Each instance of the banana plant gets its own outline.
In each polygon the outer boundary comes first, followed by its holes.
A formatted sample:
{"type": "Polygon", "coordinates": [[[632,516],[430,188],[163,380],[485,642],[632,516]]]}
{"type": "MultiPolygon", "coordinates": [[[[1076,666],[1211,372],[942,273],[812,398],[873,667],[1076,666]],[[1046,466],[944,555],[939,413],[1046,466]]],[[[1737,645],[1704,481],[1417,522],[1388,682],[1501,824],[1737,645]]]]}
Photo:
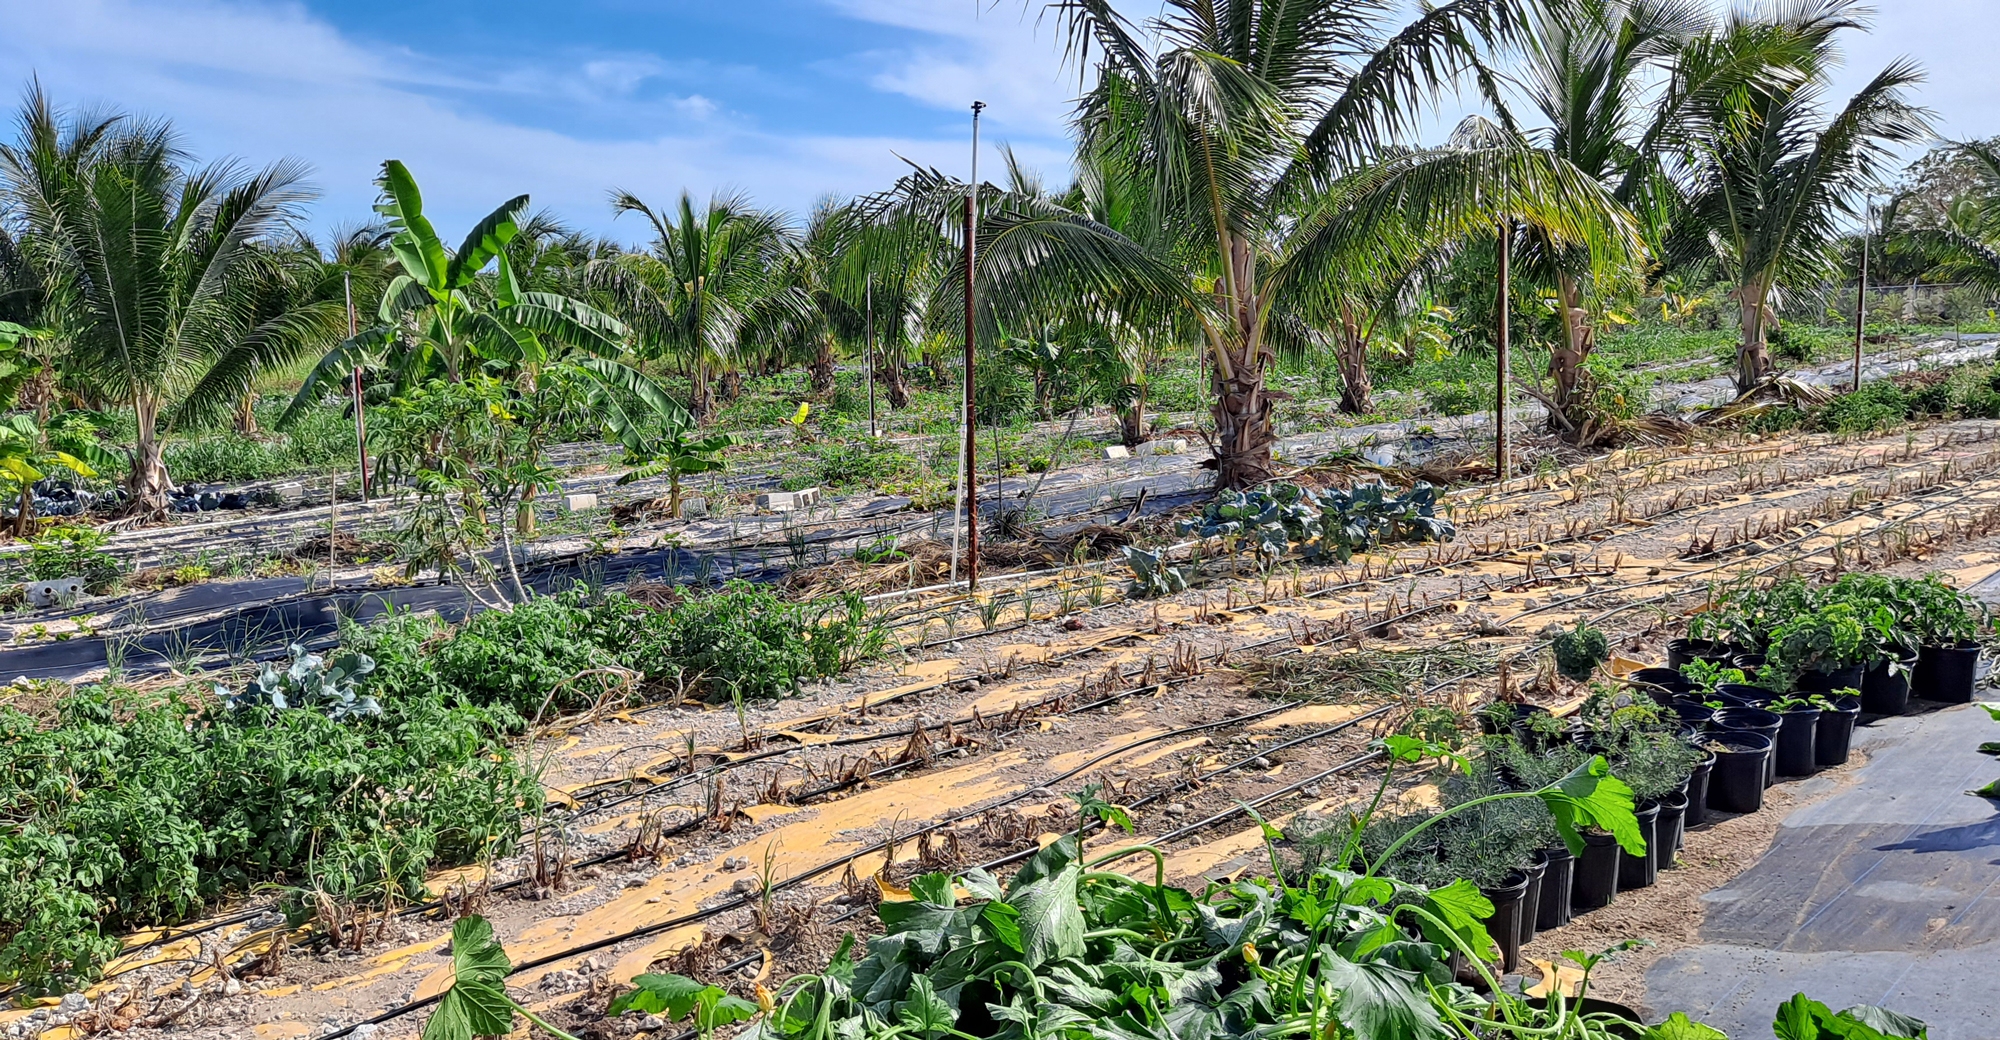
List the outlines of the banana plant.
{"type": "Polygon", "coordinates": [[[15,414],[0,420],[0,498],[11,494],[17,501],[14,534],[25,537],[32,525],[34,514],[33,486],[44,478],[49,470],[60,465],[85,478],[97,476],[100,469],[115,470],[124,460],[100,445],[87,422],[56,420],[46,432],[28,414],[15,414]]]}
{"type": "Polygon", "coordinates": [[[678,421],[686,410],[641,371],[624,362],[625,324],[584,301],[564,294],[523,289],[506,249],[519,233],[530,203],[527,194],[508,200],[475,224],[456,251],[449,250],[425,215],[419,186],[402,162],[389,159],[377,180],[382,199],[375,208],[393,232],[389,245],[400,269],[381,296],[376,323],[339,344],[309,373],[280,423],[286,423],[357,369],[388,374],[397,394],[434,377],[457,383],[477,373],[531,386],[548,364],[569,364],[596,384],[595,402],[612,436],[627,441],[647,418],[627,411],[623,402],[636,400],[661,421],[678,421]]]}

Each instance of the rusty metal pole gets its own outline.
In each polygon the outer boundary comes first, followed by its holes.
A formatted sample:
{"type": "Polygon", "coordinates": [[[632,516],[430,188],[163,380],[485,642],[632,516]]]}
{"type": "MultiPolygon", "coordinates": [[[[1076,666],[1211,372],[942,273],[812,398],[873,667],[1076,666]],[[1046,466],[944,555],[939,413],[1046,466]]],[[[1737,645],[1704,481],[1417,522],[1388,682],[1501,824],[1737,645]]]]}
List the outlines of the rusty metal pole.
{"type": "Polygon", "coordinates": [[[967,537],[966,568],[968,591],[976,591],[979,569],[979,544],[976,455],[976,422],[974,390],[976,328],[975,272],[978,211],[977,194],[978,189],[977,164],[980,113],[986,105],[976,100],[972,105],[972,177],[964,208],[964,252],[965,280],[964,401],[965,415],[964,460],[967,537]]]}
{"type": "Polygon", "coordinates": [[[1498,318],[1496,380],[1496,479],[1504,483],[1510,473],[1509,456],[1507,395],[1509,376],[1510,328],[1510,248],[1511,226],[1504,222],[1500,225],[1498,259],[1498,318]]]}
{"type": "Polygon", "coordinates": [[[1870,198],[1864,220],[1862,231],[1853,358],[1852,389],[1857,391],[1861,388],[1866,308],[1866,292],[1868,283],[1870,223],[1874,215],[1874,203],[1870,198]]]}

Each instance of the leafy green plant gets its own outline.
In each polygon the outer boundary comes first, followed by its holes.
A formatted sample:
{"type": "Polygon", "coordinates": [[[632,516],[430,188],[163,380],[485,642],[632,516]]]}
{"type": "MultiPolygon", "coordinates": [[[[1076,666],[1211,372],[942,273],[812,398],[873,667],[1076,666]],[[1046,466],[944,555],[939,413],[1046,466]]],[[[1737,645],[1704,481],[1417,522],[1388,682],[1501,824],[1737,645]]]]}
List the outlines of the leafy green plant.
{"type": "MultiPolygon", "coordinates": [[[[798,976],[779,988],[772,1013],[755,1028],[759,1038],[975,1038],[1061,1034],[1114,1022],[1122,1036],[1328,1035],[1441,1037],[1491,1028],[1491,1005],[1454,982],[1444,960],[1453,951],[1480,962],[1498,954],[1482,922],[1493,907],[1467,880],[1431,887],[1348,869],[1352,849],[1292,881],[1280,876],[1213,886],[1201,896],[1164,883],[1165,853],[1147,844],[1085,856],[1080,839],[1086,822],[1129,827],[1124,811],[1085,791],[1079,806],[1079,829],[1038,850],[1006,885],[984,871],[925,875],[911,882],[909,900],[886,900],[877,909],[884,930],[857,960],[845,947],[824,973],[798,976]],[[1133,857],[1154,864],[1150,883],[1103,867],[1133,857]]],[[[1577,826],[1602,825],[1641,849],[1629,791],[1596,759],[1542,790],[1493,794],[1483,803],[1540,802],[1557,830],[1580,844],[1577,826]]],[[[1409,765],[1452,753],[1411,737],[1391,736],[1382,745],[1394,764],[1409,765]]],[[[1517,999],[1501,996],[1513,1015],[1530,1015],[1517,999]]],[[[1575,1011],[1557,1012],[1575,1033],[1575,1011]]]]}
{"type": "MultiPolygon", "coordinates": [[[[1923,1022],[1879,1007],[1863,1005],[1834,1012],[1827,1006],[1800,993],[1779,1007],[1773,1023],[1775,1040],[1927,1040],[1927,1028],[1923,1022]]],[[[1690,1034],[1690,1040],[1727,1040],[1722,1033],[1702,1027],[1707,1032],[1690,1034]]],[[[1669,1033],[1660,1040],[1679,1040],[1669,1033]]]]}
{"type": "Polygon", "coordinates": [[[119,562],[102,548],[108,543],[108,536],[91,528],[79,526],[64,526],[49,530],[31,542],[28,555],[28,574],[32,580],[51,580],[77,576],[84,580],[86,591],[100,595],[114,587],[125,572],[119,562]]]}
{"type": "Polygon", "coordinates": [[[723,470],[727,465],[721,454],[735,441],[727,434],[691,440],[691,430],[683,424],[673,423],[660,436],[646,441],[635,449],[628,448],[626,462],[636,467],[618,478],[617,482],[620,486],[666,474],[669,481],[668,515],[673,518],[681,517],[682,482],[686,477],[723,470]]]}
{"type": "Polygon", "coordinates": [[[1680,674],[1692,684],[1696,693],[1704,698],[1714,693],[1719,686],[1725,684],[1745,684],[1748,680],[1742,669],[1718,665],[1708,659],[1696,659],[1682,666],[1680,674]]]}
{"type": "Polygon", "coordinates": [[[672,1022],[692,1016],[694,1026],[703,1040],[712,1037],[718,1028],[752,1019],[761,1011],[757,1005],[731,995],[720,987],[673,974],[643,974],[632,980],[636,988],[613,999],[606,1013],[614,1018],[629,1010],[663,1015],[672,1022]]]}
{"type": "Polygon", "coordinates": [[[1789,681],[1808,671],[1830,672],[1864,660],[1867,631],[1862,617],[1851,602],[1832,602],[1806,613],[1780,622],[1771,629],[1765,669],[1771,674],[1789,681]]]}
{"type": "Polygon", "coordinates": [[[1551,645],[1558,672],[1575,682],[1587,681],[1598,667],[1610,659],[1608,643],[1603,632],[1579,620],[1575,629],[1556,635],[1551,645]]]}
{"type": "Polygon", "coordinates": [[[1247,491],[1224,491],[1208,504],[1201,517],[1181,522],[1180,529],[1205,539],[1222,538],[1238,550],[1251,549],[1266,566],[1296,551],[1308,562],[1342,561],[1379,543],[1402,541],[1449,541],[1457,531],[1451,522],[1436,515],[1437,493],[1429,483],[1418,481],[1409,493],[1398,495],[1383,484],[1361,484],[1348,491],[1336,488],[1321,491],[1283,482],[1247,491]]]}
{"type": "MultiPolygon", "coordinates": [[[[86,687],[61,700],[53,722],[0,706],[0,803],[9,806],[10,824],[0,835],[0,981],[36,993],[65,991],[87,983],[119,945],[114,932],[131,927],[177,923],[256,886],[305,880],[335,898],[363,903],[422,899],[431,870],[507,853],[520,834],[520,805],[540,803],[541,791],[499,735],[499,718],[412,688],[382,700],[382,715],[337,720],[316,710],[228,711],[195,689],[148,697],[111,687],[86,687]]],[[[310,904],[317,894],[292,888],[287,899],[310,904]]]]}
{"type": "Polygon", "coordinates": [[[1161,554],[1129,545],[1122,547],[1125,560],[1134,575],[1127,592],[1134,598],[1143,599],[1156,598],[1185,591],[1189,586],[1188,578],[1181,569],[1165,564],[1161,554]]]}
{"type": "Polygon", "coordinates": [[[512,966],[501,944],[493,936],[490,924],[482,917],[473,914],[454,922],[451,946],[453,977],[451,985],[443,992],[422,1033],[423,1040],[473,1040],[478,1037],[506,1036],[514,1031],[513,1016],[518,1014],[558,1040],[577,1040],[512,999],[503,982],[512,966]]]}
{"type": "Polygon", "coordinates": [[[289,647],[294,661],[282,670],[275,662],[265,664],[258,675],[239,692],[218,684],[213,691],[232,712],[260,708],[282,711],[295,708],[323,710],[334,721],[382,714],[380,702],[360,689],[360,681],[374,671],[375,662],[365,654],[350,652],[329,659],[309,652],[302,644],[289,647]]]}

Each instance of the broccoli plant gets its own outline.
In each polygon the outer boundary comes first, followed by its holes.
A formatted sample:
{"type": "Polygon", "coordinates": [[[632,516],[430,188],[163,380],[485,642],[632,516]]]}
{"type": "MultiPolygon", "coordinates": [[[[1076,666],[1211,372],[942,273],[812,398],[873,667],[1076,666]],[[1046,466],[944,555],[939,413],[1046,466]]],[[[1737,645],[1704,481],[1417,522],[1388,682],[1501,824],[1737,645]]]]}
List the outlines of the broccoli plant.
{"type": "Polygon", "coordinates": [[[274,663],[266,663],[258,676],[239,692],[218,684],[214,691],[232,711],[259,708],[282,710],[297,708],[323,709],[331,719],[340,720],[382,714],[382,708],[376,698],[361,691],[359,681],[374,670],[376,662],[365,654],[351,652],[329,659],[309,652],[302,644],[293,644],[290,649],[293,659],[290,665],[282,670],[274,663]]]}
{"type": "Polygon", "coordinates": [[[1609,659],[1608,642],[1603,632],[1579,621],[1575,629],[1558,634],[1551,642],[1557,669],[1564,677],[1577,682],[1587,681],[1596,669],[1609,659]]]}
{"type": "Polygon", "coordinates": [[[1359,485],[1350,490],[1335,488],[1320,491],[1285,482],[1250,491],[1225,491],[1209,504],[1201,517],[1183,522],[1180,529],[1203,538],[1221,538],[1237,550],[1251,549],[1265,566],[1295,552],[1307,562],[1343,561],[1382,542],[1450,540],[1456,533],[1453,523],[1436,515],[1437,493],[1429,483],[1418,482],[1409,493],[1400,495],[1380,483],[1359,485]]]}
{"type": "Polygon", "coordinates": [[[1135,576],[1129,590],[1133,598],[1155,598],[1184,591],[1189,587],[1187,577],[1180,569],[1166,565],[1161,554],[1147,551],[1133,546],[1124,546],[1125,560],[1135,576]]]}

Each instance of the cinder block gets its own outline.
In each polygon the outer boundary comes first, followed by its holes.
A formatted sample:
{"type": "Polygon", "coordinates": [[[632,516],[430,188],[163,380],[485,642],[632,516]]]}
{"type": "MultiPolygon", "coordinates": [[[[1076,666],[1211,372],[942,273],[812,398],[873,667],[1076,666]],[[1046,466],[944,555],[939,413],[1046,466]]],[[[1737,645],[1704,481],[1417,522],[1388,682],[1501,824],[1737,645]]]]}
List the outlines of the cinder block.
{"type": "Polygon", "coordinates": [[[756,503],[758,508],[778,512],[786,512],[807,509],[818,503],[820,493],[818,487],[791,492],[773,492],[757,496],[756,503]]]}
{"type": "Polygon", "coordinates": [[[306,490],[303,484],[296,482],[288,482],[275,485],[271,488],[271,492],[282,502],[286,504],[295,505],[302,503],[306,497],[306,490]]]}
{"type": "Polygon", "coordinates": [[[27,582],[25,588],[26,599],[35,607],[50,607],[73,603],[82,595],[84,583],[80,577],[68,577],[50,580],[27,582]]]}
{"type": "Polygon", "coordinates": [[[1127,459],[1131,457],[1131,451],[1122,445],[1112,445],[1104,448],[1104,459],[1111,460],[1127,459]]]}
{"type": "Polygon", "coordinates": [[[598,496],[594,493],[573,493],[565,495],[565,507],[567,511],[573,513],[591,510],[598,507],[598,496]]]}

